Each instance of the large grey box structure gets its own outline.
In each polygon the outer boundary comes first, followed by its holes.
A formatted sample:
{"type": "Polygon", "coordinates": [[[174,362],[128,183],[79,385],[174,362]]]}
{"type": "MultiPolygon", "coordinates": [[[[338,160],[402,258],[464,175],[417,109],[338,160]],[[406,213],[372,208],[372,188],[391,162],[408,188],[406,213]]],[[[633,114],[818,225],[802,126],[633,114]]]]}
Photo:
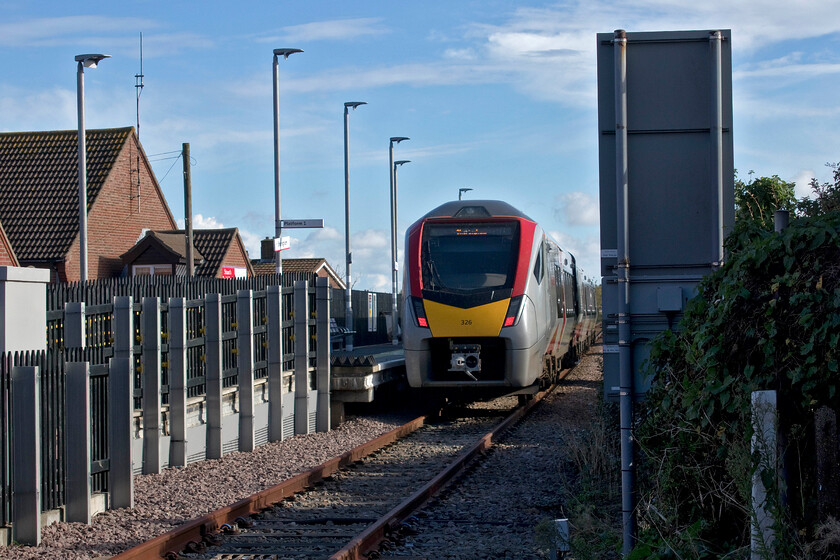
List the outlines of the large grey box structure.
{"type": "MultiPolygon", "coordinates": [[[[641,397],[649,387],[649,380],[642,376],[639,368],[648,355],[648,341],[680,320],[686,301],[694,295],[698,281],[721,264],[723,256],[722,241],[734,224],[734,175],[732,142],[731,31],[722,29],[716,37],[715,31],[627,32],[624,53],[626,68],[626,139],[627,165],[623,172],[627,183],[627,240],[630,338],[628,342],[632,353],[634,397],[641,397]]],[[[615,401],[619,393],[619,298],[625,298],[619,277],[619,208],[622,148],[617,143],[619,109],[615,100],[622,97],[616,70],[618,56],[613,33],[597,34],[601,263],[603,287],[604,397],[615,401]]]]}

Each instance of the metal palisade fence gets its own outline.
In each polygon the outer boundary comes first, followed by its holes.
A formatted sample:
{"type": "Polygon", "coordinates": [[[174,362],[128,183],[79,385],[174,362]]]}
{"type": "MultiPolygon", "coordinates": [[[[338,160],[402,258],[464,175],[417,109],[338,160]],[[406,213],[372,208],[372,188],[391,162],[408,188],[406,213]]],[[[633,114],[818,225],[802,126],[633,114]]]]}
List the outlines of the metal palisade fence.
{"type": "Polygon", "coordinates": [[[220,456],[233,450],[248,451],[259,445],[295,434],[329,430],[329,327],[330,291],[326,280],[307,275],[288,275],[238,280],[97,281],[81,286],[48,286],[47,351],[2,356],[0,367],[0,524],[12,524],[13,539],[35,544],[41,537],[36,513],[66,507],[68,520],[90,520],[89,494],[111,492],[111,507],[125,507],[133,502],[133,475],[220,456]],[[82,493],[85,503],[80,505],[75,480],[91,483],[82,493]],[[38,503],[17,500],[17,496],[39,496],[38,503]],[[125,385],[125,406],[115,392],[125,385]],[[37,394],[34,404],[26,391],[37,394]],[[69,411],[65,398],[74,402],[69,411]]]}

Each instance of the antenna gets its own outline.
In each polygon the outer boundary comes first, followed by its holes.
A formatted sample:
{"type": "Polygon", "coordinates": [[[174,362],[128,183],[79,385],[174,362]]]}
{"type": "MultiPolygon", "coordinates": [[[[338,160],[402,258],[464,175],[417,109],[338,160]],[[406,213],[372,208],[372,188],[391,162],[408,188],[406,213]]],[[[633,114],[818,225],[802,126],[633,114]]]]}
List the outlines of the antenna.
{"type": "Polygon", "coordinates": [[[136,100],[137,122],[137,135],[139,140],[140,128],[140,121],[139,106],[141,93],[144,86],[143,81],[144,76],[143,71],[143,36],[141,31],[140,34],[140,73],[135,75],[136,100]]]}

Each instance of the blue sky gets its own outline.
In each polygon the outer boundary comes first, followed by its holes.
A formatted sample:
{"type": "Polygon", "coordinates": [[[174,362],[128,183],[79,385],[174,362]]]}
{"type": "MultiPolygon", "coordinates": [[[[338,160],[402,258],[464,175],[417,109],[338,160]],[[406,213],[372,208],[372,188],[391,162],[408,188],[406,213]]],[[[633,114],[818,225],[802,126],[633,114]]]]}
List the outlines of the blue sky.
{"type": "Polygon", "coordinates": [[[288,230],[293,244],[284,257],[322,256],[344,274],[343,103],[350,100],[369,103],[350,114],[351,237],[354,287],[390,291],[388,140],[392,135],[412,138],[395,148],[395,158],[412,160],[399,170],[399,234],[427,211],[458,196],[458,188],[473,188],[464,197],[506,200],[539,222],[594,275],[599,269],[595,34],[600,32],[717,29],[732,29],[735,166],[742,176],[777,174],[807,192],[809,178],[830,179],[825,163],[840,161],[840,1],[710,1],[688,6],[678,0],[525,2],[495,0],[398,2],[390,1],[232,2],[31,2],[8,0],[0,5],[0,131],[76,129],[76,53],[102,52],[114,57],[85,72],[86,124],[92,129],[136,124],[135,74],[139,73],[139,34],[143,32],[145,85],[140,102],[140,138],[174,215],[183,220],[183,186],[180,161],[167,158],[189,141],[192,155],[193,210],[197,227],[238,227],[253,257],[259,256],[259,240],[274,233],[274,201],[271,68],[273,48],[291,47],[305,50],[280,63],[282,213],[288,219],[323,218],[327,227],[320,230],[288,230]]]}

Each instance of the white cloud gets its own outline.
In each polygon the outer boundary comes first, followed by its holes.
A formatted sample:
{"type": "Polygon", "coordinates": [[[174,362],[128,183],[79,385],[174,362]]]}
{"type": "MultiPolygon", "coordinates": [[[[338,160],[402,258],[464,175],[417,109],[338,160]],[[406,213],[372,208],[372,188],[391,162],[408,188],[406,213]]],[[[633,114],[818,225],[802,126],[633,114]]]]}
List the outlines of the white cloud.
{"type": "Polygon", "coordinates": [[[333,40],[342,40],[355,39],[361,37],[385,34],[391,32],[381,24],[383,18],[355,18],[349,19],[314,22],[298,25],[283,27],[282,40],[291,42],[304,41],[333,40]]]}
{"type": "Polygon", "coordinates": [[[798,198],[811,197],[812,193],[810,186],[811,179],[816,177],[816,173],[812,170],[802,170],[797,174],[793,180],[795,183],[795,196],[798,198]]]}
{"type": "Polygon", "coordinates": [[[556,197],[556,206],[554,211],[556,219],[562,223],[571,225],[594,226],[598,225],[600,220],[600,208],[598,198],[583,192],[569,192],[556,197]]]}

